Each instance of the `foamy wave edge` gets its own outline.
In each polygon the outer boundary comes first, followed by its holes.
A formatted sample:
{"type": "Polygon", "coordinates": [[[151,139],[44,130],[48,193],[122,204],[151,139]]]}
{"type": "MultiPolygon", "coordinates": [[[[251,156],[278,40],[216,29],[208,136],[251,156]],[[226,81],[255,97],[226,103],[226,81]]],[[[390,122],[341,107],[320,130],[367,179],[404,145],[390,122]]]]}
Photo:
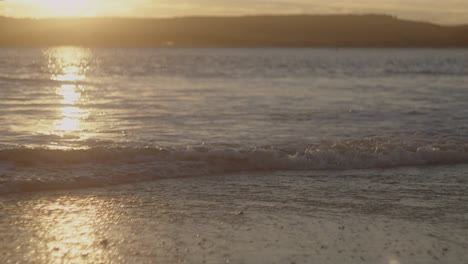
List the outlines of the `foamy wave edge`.
{"type": "Polygon", "coordinates": [[[97,187],[167,178],[199,176],[247,171],[266,171],[332,170],[390,168],[406,166],[423,166],[461,164],[468,163],[468,144],[459,142],[448,144],[388,143],[371,140],[360,140],[344,142],[329,142],[298,148],[256,147],[239,149],[201,146],[191,146],[183,148],[161,148],[157,147],[135,148],[98,148],[82,150],[62,150],[21,148],[0,150],[0,194],[46,190],[92,187],[97,187]]]}

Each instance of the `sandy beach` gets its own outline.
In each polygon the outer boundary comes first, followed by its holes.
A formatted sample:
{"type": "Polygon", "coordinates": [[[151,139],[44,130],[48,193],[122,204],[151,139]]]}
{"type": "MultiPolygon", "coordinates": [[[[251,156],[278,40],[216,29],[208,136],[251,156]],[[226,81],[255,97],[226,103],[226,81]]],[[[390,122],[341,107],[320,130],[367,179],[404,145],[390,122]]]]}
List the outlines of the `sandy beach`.
{"type": "Polygon", "coordinates": [[[163,180],[136,184],[68,191],[42,192],[1,196],[0,233],[0,257],[4,263],[389,263],[468,263],[468,245],[467,182],[458,176],[467,166],[449,167],[392,169],[388,170],[294,172],[244,173],[163,180]],[[423,175],[429,180],[423,182],[416,180],[423,175]],[[437,184],[443,178],[445,185],[437,184]]]}

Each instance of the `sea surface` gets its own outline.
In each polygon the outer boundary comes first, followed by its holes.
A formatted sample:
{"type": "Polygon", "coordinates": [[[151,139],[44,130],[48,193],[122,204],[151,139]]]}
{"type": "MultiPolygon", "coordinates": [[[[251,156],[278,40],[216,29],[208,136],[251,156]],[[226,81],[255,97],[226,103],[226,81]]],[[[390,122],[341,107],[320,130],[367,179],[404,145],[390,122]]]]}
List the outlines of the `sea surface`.
{"type": "Polygon", "coordinates": [[[358,170],[362,177],[403,180],[402,175],[421,175],[410,180],[421,185],[442,187],[447,195],[457,193],[458,201],[466,198],[468,153],[468,50],[462,49],[142,49],[91,49],[75,47],[59,47],[39,49],[0,49],[0,194],[75,188],[98,187],[168,178],[264,172],[308,172],[329,171],[330,176],[358,170]],[[413,173],[416,168],[427,170],[438,167],[437,177],[425,177],[423,172],[413,173]]]}

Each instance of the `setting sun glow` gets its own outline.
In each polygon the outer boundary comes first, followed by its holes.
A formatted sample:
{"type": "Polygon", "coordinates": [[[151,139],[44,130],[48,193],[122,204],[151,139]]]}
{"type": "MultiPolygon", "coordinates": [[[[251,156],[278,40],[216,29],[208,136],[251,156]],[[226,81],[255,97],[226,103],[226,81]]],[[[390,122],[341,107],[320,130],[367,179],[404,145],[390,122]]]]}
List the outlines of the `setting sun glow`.
{"type": "Polygon", "coordinates": [[[83,0],[28,0],[31,2],[31,6],[36,6],[38,15],[43,16],[66,17],[96,16],[99,9],[99,1],[83,0]]]}
{"type": "Polygon", "coordinates": [[[0,16],[23,17],[43,18],[50,17],[156,17],[193,16],[245,15],[262,14],[343,14],[347,13],[356,14],[370,13],[375,14],[387,14],[407,19],[429,21],[437,23],[450,24],[466,23],[468,19],[468,2],[463,0],[447,0],[443,1],[429,0],[410,1],[404,0],[366,0],[362,1],[346,0],[335,1],[315,0],[289,0],[267,1],[263,0],[241,1],[215,0],[160,0],[156,1],[146,0],[6,0],[0,1],[0,16]]]}

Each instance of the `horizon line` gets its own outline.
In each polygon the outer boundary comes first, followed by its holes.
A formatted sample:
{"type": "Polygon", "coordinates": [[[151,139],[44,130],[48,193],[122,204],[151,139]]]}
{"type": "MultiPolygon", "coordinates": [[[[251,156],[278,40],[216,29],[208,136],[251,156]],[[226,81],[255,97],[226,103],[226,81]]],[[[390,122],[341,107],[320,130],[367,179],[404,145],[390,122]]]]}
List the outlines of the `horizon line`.
{"type": "Polygon", "coordinates": [[[358,17],[367,16],[374,16],[387,17],[402,21],[422,23],[445,27],[449,27],[468,26],[468,21],[459,23],[439,23],[431,21],[406,18],[402,18],[396,15],[383,13],[343,13],[339,14],[335,13],[301,13],[279,14],[270,13],[270,14],[260,14],[250,14],[228,15],[198,15],[176,16],[147,17],[133,16],[62,16],[40,17],[16,16],[12,16],[0,15],[0,18],[15,19],[44,20],[61,20],[84,19],[118,19],[141,20],[152,20],[175,19],[198,18],[213,18],[217,19],[228,18],[238,18],[261,17],[296,17],[303,16],[318,17],[333,16],[337,17],[344,16],[354,16],[358,17]]]}

